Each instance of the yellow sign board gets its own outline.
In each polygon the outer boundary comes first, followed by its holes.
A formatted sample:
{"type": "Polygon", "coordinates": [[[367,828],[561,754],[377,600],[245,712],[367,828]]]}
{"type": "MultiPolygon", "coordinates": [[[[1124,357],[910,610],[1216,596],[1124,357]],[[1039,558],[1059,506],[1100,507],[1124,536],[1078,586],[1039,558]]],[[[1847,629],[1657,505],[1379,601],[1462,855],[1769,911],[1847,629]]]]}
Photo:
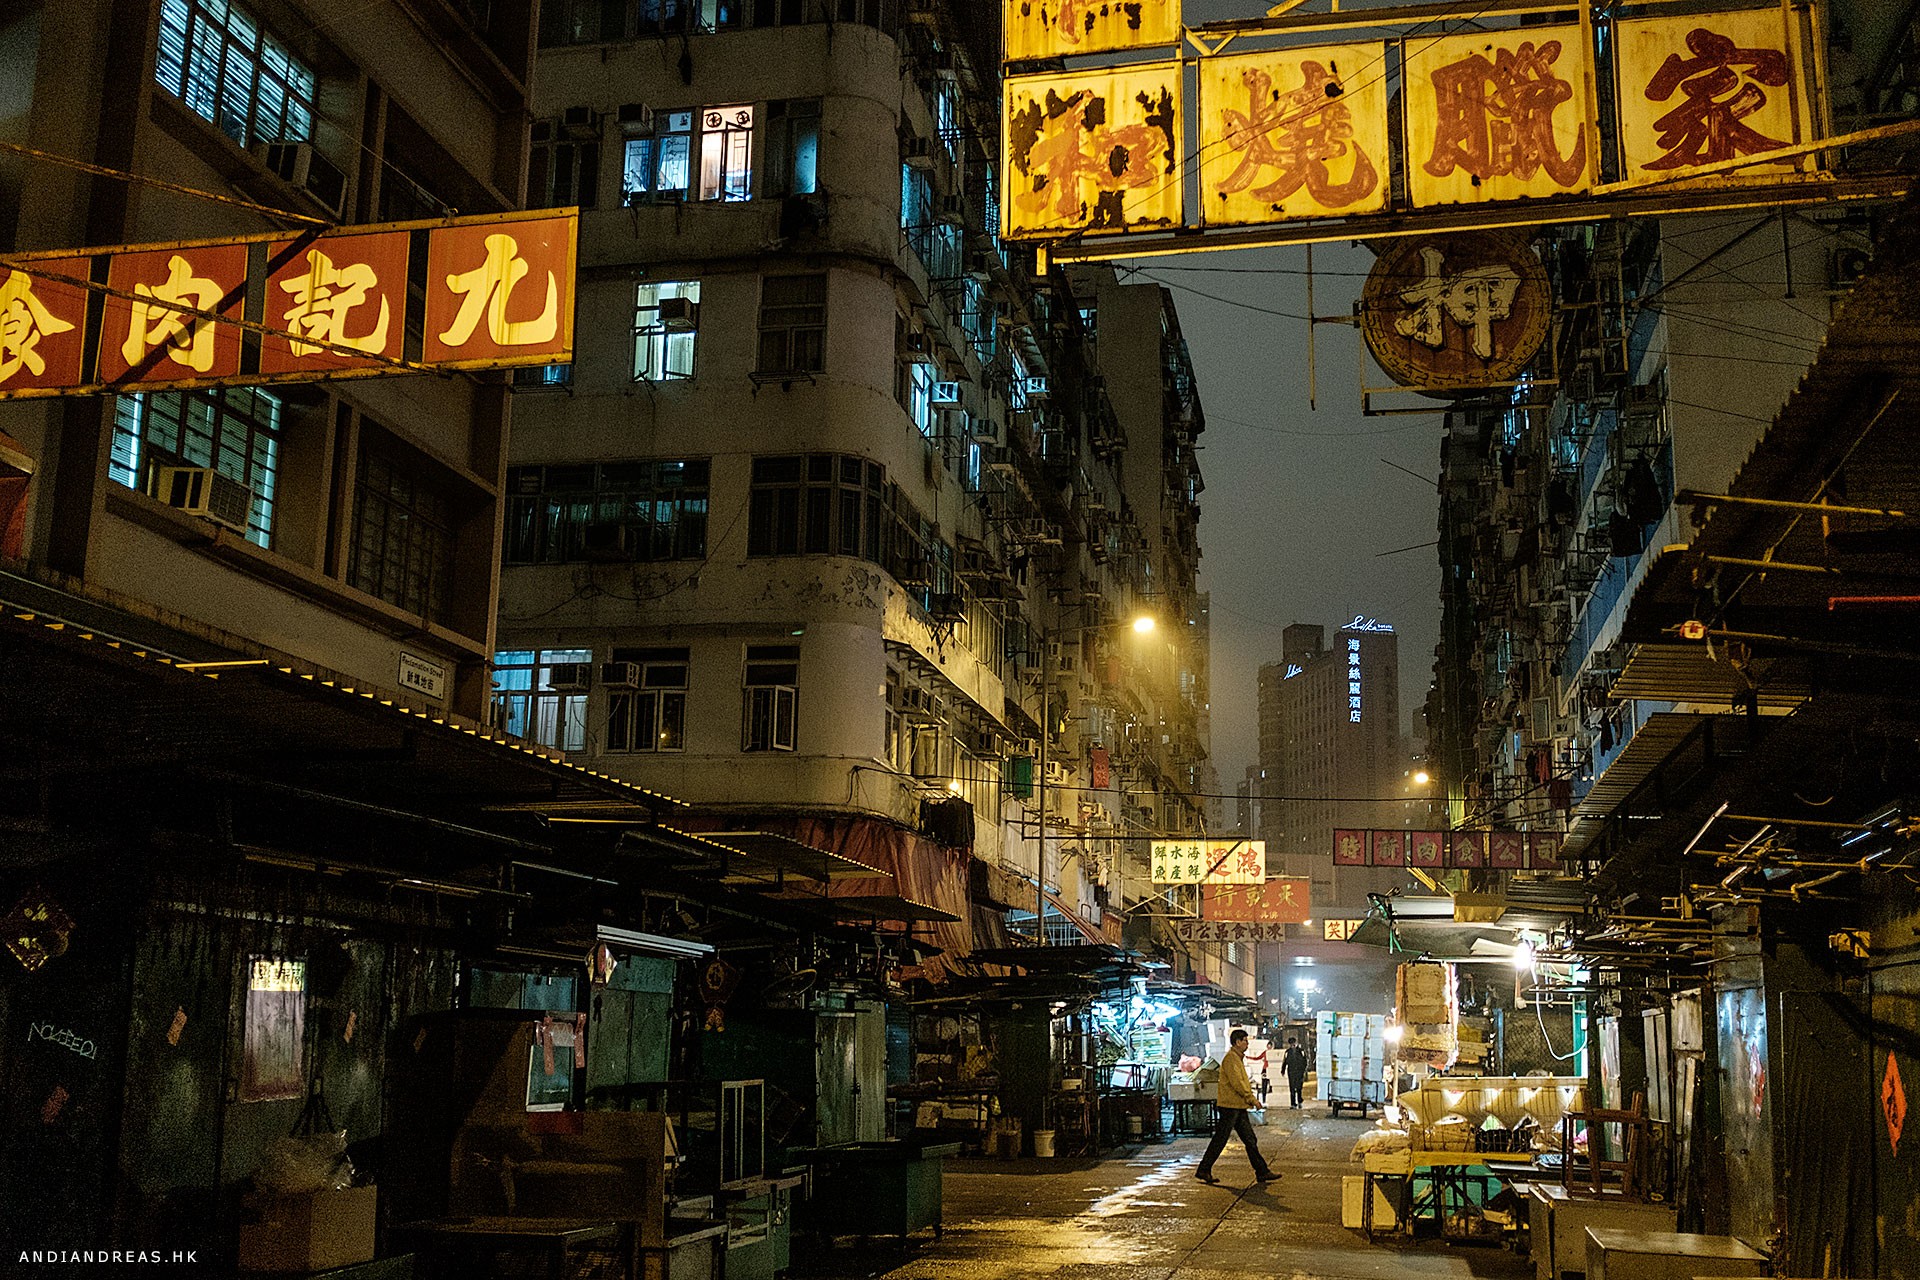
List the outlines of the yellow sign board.
{"type": "Polygon", "coordinates": [[[1266,861],[1264,840],[1193,839],[1153,840],[1150,852],[1150,879],[1157,883],[1198,883],[1212,885],[1264,885],[1266,881],[1266,861]]]}
{"type": "MultiPolygon", "coordinates": [[[[1800,54],[1779,8],[1628,20],[1616,22],[1619,77],[1619,131],[1624,164],[1624,181],[1682,177],[1691,168],[1792,145],[1811,135],[1800,54]]],[[[1795,166],[1779,164],[1740,170],[1745,175],[1772,175],[1795,166]]]]}
{"type": "Polygon", "coordinates": [[[1178,44],[1182,37],[1180,0],[1003,0],[1005,47],[1006,61],[1045,59],[1178,44]]]}
{"type": "Polygon", "coordinates": [[[1201,61],[1199,86],[1202,219],[1209,225],[1247,225],[1288,219],[1377,212],[1386,206],[1389,191],[1386,44],[1375,42],[1215,57],[1201,61]]]}
{"type": "Polygon", "coordinates": [[[1583,192],[1591,188],[1595,146],[1585,119],[1584,91],[1591,64],[1578,24],[1524,27],[1431,39],[1405,38],[1406,165],[1411,199],[1416,206],[1471,204],[1583,192]]]}
{"type": "Polygon", "coordinates": [[[1184,138],[1180,115],[1182,81],[1180,63],[1147,63],[1120,70],[1007,77],[1004,82],[1003,155],[1007,170],[1001,233],[1008,239],[1053,237],[1075,233],[1112,233],[1179,226],[1182,216],[1184,138]]]}

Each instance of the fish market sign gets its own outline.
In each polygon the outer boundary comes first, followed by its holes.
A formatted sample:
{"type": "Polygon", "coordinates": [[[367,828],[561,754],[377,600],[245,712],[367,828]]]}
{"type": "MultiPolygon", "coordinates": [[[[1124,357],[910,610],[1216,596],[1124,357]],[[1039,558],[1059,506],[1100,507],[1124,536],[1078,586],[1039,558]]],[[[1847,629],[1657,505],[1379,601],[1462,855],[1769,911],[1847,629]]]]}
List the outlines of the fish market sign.
{"type": "Polygon", "coordinates": [[[0,256],[0,399],[299,381],[388,374],[567,363],[572,359],[577,212],[571,209],[349,228],[302,236],[285,233],[161,245],[0,256]],[[415,344],[409,344],[409,265],[424,253],[426,285],[415,344]]]}
{"type": "Polygon", "coordinates": [[[1325,32],[1326,15],[1300,9],[1261,21],[1186,30],[1177,0],[1004,0],[1005,118],[1002,229],[1008,239],[1038,240],[1190,227],[1236,227],[1586,195],[1612,195],[1634,186],[1733,186],[1770,181],[1810,163],[1805,153],[1746,168],[1688,176],[1694,170],[1810,143],[1819,136],[1807,82],[1823,56],[1820,27],[1804,4],[1666,16],[1664,2],[1635,6],[1635,17],[1536,25],[1495,17],[1474,30],[1432,31],[1433,19],[1384,21],[1394,38],[1331,45],[1305,42],[1325,32]],[[1180,48],[1199,50],[1191,85],[1176,62],[1117,62],[1114,53],[1180,48]],[[1181,200],[1189,169],[1197,172],[1198,216],[1189,224],[1181,200]],[[1604,122],[1597,89],[1603,70],[1618,87],[1604,122]],[[1190,110],[1197,118],[1195,153],[1185,154],[1183,120],[1190,110]],[[1388,175],[1404,172],[1406,187],[1397,197],[1388,175]],[[1401,105],[1389,105],[1389,84],[1401,86],[1401,105]],[[1621,180],[1602,188],[1603,167],[1621,180]]]}

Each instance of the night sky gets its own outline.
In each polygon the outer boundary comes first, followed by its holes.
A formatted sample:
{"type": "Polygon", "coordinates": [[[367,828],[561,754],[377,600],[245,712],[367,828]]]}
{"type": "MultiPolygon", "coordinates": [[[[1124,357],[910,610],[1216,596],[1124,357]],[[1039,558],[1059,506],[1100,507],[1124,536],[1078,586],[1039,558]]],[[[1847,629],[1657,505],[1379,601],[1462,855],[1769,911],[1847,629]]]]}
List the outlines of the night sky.
{"type": "MultiPolygon", "coordinates": [[[[1393,624],[1400,634],[1400,724],[1404,733],[1428,686],[1439,623],[1437,552],[1429,544],[1436,538],[1439,416],[1362,416],[1359,331],[1348,324],[1317,326],[1317,410],[1309,407],[1307,323],[1306,301],[1305,249],[1272,249],[1192,254],[1120,264],[1124,280],[1170,285],[1194,362],[1207,428],[1200,439],[1202,587],[1212,595],[1212,754],[1226,793],[1257,760],[1257,675],[1260,664],[1279,659],[1282,628],[1296,621],[1336,628],[1359,612],[1393,624]]],[[[1349,316],[1374,254],[1353,244],[1316,246],[1314,311],[1321,316],[1349,316]]],[[[1190,25],[1263,13],[1261,0],[1185,0],[1184,19],[1190,25]]],[[[1406,407],[1442,407],[1439,402],[1403,395],[1389,398],[1406,407]]],[[[1388,383],[1369,359],[1364,366],[1368,386],[1388,383]]]]}

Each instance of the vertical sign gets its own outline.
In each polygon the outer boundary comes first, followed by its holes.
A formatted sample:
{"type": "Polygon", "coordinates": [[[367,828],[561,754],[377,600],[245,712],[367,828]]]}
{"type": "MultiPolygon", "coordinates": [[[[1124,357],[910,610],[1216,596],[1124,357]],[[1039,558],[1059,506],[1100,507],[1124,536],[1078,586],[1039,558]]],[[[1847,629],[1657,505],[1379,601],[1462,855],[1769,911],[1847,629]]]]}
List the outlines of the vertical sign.
{"type": "Polygon", "coordinates": [[[397,359],[402,355],[407,296],[408,232],[328,236],[304,244],[288,239],[270,243],[263,322],[280,333],[262,336],[259,370],[264,374],[311,372],[316,376],[335,375],[350,369],[381,368],[384,359],[397,359]],[[367,353],[361,358],[314,344],[323,343],[367,353]]]}
{"type": "Polygon", "coordinates": [[[1360,639],[1351,636],[1346,639],[1347,681],[1347,701],[1350,723],[1360,723],[1362,718],[1362,681],[1360,659],[1360,639]]]}
{"type": "Polygon", "coordinates": [[[1578,25],[1535,26],[1430,39],[1415,37],[1404,39],[1405,151],[1410,193],[1414,205],[1473,204],[1587,191],[1591,187],[1592,151],[1580,96],[1589,60],[1578,25]]]}
{"type": "Polygon", "coordinates": [[[82,382],[87,292],[82,283],[89,279],[90,261],[84,257],[33,260],[27,269],[0,268],[0,378],[0,391],[71,386],[82,382]]]}
{"type": "MultiPolygon", "coordinates": [[[[1684,177],[1690,168],[1793,145],[1812,133],[1796,48],[1789,38],[1780,8],[1616,21],[1619,68],[1619,128],[1626,181],[1684,177]]],[[[1741,171],[1772,176],[1795,165],[1783,163],[1741,171]]]]}
{"type": "Polygon", "coordinates": [[[254,956],[249,964],[238,1097],[243,1102],[300,1098],[306,1090],[304,1018],[305,966],[304,960],[254,956]]]}
{"type": "Polygon", "coordinates": [[[577,216],[569,215],[436,228],[429,233],[424,360],[454,367],[563,363],[571,360],[573,336],[572,288],[576,251],[577,216]]]}
{"type": "Polygon", "coordinates": [[[1388,194],[1388,101],[1385,75],[1365,71],[1385,65],[1386,44],[1370,43],[1215,57],[1200,62],[1200,136],[1202,219],[1208,225],[1243,225],[1298,218],[1375,212],[1385,207],[1388,194]]]}
{"type": "Polygon", "coordinates": [[[1004,80],[1003,155],[1009,170],[1004,184],[1002,232],[1009,239],[1044,237],[1077,232],[1103,233],[1178,226],[1182,220],[1181,66],[1177,62],[1131,65],[1120,71],[1009,77],[1004,80]]]}
{"type": "Polygon", "coordinates": [[[1180,0],[1002,0],[1006,61],[1056,58],[1116,50],[1172,45],[1180,42],[1182,31],[1180,0]]]}
{"type": "Polygon", "coordinates": [[[96,367],[100,382],[129,386],[232,377],[241,372],[241,328],[184,312],[180,306],[237,320],[242,318],[246,295],[249,250],[246,244],[218,244],[117,254],[109,261],[108,286],[117,292],[106,300],[96,367]]]}

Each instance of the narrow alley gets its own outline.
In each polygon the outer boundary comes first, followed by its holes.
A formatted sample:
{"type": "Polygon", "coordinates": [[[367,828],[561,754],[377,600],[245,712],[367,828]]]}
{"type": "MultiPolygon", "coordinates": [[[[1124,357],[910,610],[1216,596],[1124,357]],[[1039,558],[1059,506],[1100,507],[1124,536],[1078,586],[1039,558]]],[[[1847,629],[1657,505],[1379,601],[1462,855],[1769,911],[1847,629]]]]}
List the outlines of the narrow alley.
{"type": "Polygon", "coordinates": [[[1204,1185],[1193,1176],[1206,1140],[1192,1137],[1119,1150],[1100,1160],[949,1161],[945,1178],[945,1225],[941,1236],[855,1246],[845,1240],[827,1254],[796,1251],[795,1275],[815,1280],[881,1276],[889,1280],[1012,1280],[1017,1277],[1048,1277],[1054,1280],[1229,1280],[1234,1277],[1313,1277],[1317,1280],[1373,1280],[1379,1278],[1518,1280],[1533,1273],[1530,1262],[1497,1245],[1452,1245],[1426,1235],[1412,1242],[1383,1233],[1371,1241],[1340,1225],[1341,1178],[1360,1169],[1348,1159],[1354,1141],[1367,1126],[1352,1116],[1331,1120],[1317,1104],[1302,1112],[1271,1109],[1260,1145],[1281,1180],[1257,1186],[1238,1144],[1231,1142],[1218,1164],[1219,1185],[1204,1185]]]}

